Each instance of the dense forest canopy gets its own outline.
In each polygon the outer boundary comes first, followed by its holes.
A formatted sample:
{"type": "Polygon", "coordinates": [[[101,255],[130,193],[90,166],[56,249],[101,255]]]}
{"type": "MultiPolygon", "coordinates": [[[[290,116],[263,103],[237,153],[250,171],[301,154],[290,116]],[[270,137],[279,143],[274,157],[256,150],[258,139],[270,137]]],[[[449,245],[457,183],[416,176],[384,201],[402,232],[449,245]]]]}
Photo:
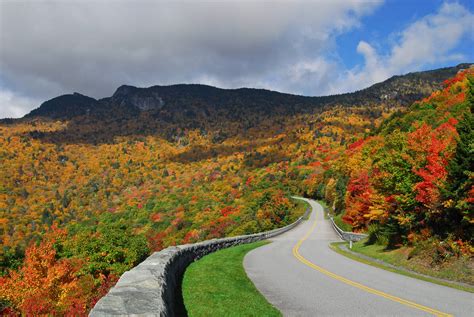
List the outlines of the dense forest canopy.
{"type": "Polygon", "coordinates": [[[446,242],[445,252],[470,256],[473,252],[473,212],[474,68],[461,67],[397,77],[357,93],[328,97],[302,97],[251,89],[227,91],[203,85],[139,88],[123,86],[111,97],[99,101],[79,94],[67,95],[53,99],[21,120],[4,120],[0,127],[0,234],[2,239],[0,293],[3,312],[85,315],[123,272],[136,265],[152,252],[173,245],[272,229],[292,222],[305,210],[289,197],[296,194],[323,199],[357,231],[368,231],[372,238],[393,247],[430,240],[446,242]]]}

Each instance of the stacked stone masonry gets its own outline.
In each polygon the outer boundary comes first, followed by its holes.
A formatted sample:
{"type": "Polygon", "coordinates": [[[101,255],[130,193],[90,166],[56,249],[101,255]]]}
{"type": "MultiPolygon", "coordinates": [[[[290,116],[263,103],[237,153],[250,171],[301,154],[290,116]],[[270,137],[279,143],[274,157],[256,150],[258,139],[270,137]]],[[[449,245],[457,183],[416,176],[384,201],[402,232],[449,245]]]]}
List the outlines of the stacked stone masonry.
{"type": "Polygon", "coordinates": [[[285,227],[261,233],[227,238],[209,240],[193,244],[181,245],[169,247],[159,252],[154,253],[136,267],[124,273],[114,287],[109,291],[107,295],[100,299],[90,313],[90,317],[105,316],[177,316],[185,314],[181,291],[181,282],[186,268],[193,262],[206,255],[215,251],[236,245],[249,243],[270,238],[283,233],[297,226],[311,212],[309,207],[303,216],[293,223],[285,227]]]}

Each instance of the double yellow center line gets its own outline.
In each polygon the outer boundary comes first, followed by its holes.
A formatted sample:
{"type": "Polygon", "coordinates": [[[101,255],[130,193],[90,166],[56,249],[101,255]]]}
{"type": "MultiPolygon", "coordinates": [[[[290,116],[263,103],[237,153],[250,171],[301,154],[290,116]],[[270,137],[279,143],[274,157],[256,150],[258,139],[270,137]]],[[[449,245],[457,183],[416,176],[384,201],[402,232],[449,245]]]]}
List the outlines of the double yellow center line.
{"type": "Polygon", "coordinates": [[[329,271],[311,262],[305,258],[299,253],[299,249],[302,244],[312,233],[316,227],[317,223],[316,219],[313,224],[306,234],[297,243],[293,248],[293,254],[298,260],[306,265],[311,268],[339,281],[357,288],[372,294],[374,294],[413,308],[441,317],[452,317],[452,315],[409,301],[380,291],[361,284],[350,280],[329,271]]]}

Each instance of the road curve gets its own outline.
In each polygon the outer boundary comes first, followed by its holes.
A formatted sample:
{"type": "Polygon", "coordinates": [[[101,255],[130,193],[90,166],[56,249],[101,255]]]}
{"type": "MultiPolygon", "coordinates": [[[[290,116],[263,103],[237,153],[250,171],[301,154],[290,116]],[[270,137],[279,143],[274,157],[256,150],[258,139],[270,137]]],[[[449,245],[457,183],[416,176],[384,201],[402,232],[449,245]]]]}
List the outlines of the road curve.
{"type": "Polygon", "coordinates": [[[452,316],[474,316],[474,294],[408,277],[370,266],[347,258],[329,249],[328,243],[340,240],[332,228],[329,221],[324,219],[322,207],[313,200],[307,200],[312,208],[311,218],[289,232],[272,239],[273,243],[255,249],[248,253],[244,259],[244,267],[249,277],[261,293],[286,316],[452,316]]]}

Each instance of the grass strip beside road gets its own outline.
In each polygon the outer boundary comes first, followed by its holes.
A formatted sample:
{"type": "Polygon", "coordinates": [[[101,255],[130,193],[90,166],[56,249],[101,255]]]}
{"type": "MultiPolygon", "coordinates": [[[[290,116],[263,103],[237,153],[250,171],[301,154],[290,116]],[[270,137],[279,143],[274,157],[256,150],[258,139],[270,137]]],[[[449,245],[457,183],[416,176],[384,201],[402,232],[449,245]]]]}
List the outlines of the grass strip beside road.
{"type": "Polygon", "coordinates": [[[267,243],[265,240],[253,243],[241,245],[221,250],[206,256],[190,265],[187,269],[184,276],[182,289],[185,306],[190,317],[211,316],[281,316],[281,313],[274,307],[261,295],[247,276],[243,266],[243,260],[245,255],[250,251],[267,243]]]}
{"type": "Polygon", "coordinates": [[[329,216],[333,217],[333,220],[336,225],[342,230],[348,232],[352,232],[352,226],[349,224],[343,221],[342,217],[343,215],[342,213],[336,215],[327,204],[324,200],[317,200],[318,203],[323,207],[324,213],[324,219],[329,219],[329,216]]]}
{"type": "Polygon", "coordinates": [[[466,284],[457,283],[444,280],[432,277],[426,275],[411,271],[407,269],[397,267],[390,263],[386,263],[382,260],[377,258],[369,259],[367,258],[369,255],[362,253],[359,256],[353,247],[352,251],[345,250],[340,246],[345,245],[349,245],[345,242],[335,242],[330,244],[330,248],[336,252],[347,257],[359,262],[395,273],[437,284],[468,292],[474,293],[474,288],[466,284]],[[364,255],[365,257],[360,256],[364,255]]]}
{"type": "Polygon", "coordinates": [[[344,215],[340,214],[335,216],[334,215],[333,219],[336,225],[342,230],[346,232],[352,232],[352,226],[343,221],[342,216],[344,215]]]}

